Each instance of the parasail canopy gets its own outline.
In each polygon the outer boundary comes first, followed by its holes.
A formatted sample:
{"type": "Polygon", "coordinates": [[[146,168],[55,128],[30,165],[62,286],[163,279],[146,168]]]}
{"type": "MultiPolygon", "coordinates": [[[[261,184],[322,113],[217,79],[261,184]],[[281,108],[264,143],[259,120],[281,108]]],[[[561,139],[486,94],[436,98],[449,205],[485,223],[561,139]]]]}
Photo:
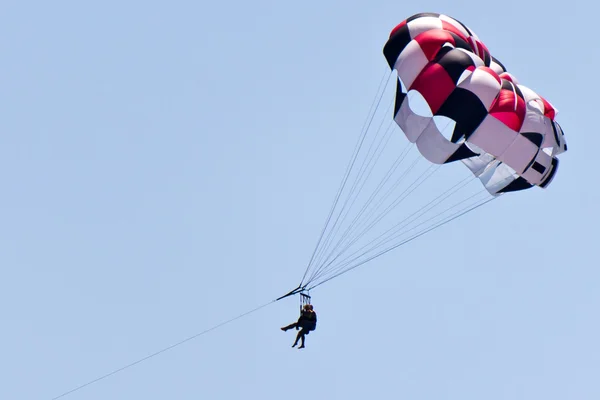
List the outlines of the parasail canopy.
{"type": "Polygon", "coordinates": [[[391,69],[397,71],[398,77],[394,115],[394,119],[409,140],[416,145],[422,155],[431,162],[439,164],[461,161],[476,175],[492,195],[535,187],[547,187],[555,176],[558,166],[558,155],[567,149],[563,131],[555,120],[556,110],[551,103],[529,88],[519,83],[491,53],[474,32],[460,21],[442,14],[432,13],[420,13],[410,17],[394,28],[384,48],[384,55],[391,69]],[[417,91],[428,104],[431,116],[418,115],[411,108],[407,93],[417,91]],[[433,120],[433,116],[444,116],[454,121],[455,126],[450,138],[446,138],[439,130],[433,120]]]}

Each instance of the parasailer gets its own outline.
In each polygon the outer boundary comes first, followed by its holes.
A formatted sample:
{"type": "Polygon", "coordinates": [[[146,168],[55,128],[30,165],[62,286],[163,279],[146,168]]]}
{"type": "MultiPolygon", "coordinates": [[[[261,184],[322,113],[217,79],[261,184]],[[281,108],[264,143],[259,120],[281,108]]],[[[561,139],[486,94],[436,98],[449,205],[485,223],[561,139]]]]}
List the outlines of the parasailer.
{"type": "Polygon", "coordinates": [[[286,331],[294,328],[299,331],[292,346],[293,347],[297,346],[299,339],[301,342],[301,346],[300,344],[299,349],[305,348],[305,336],[316,329],[317,320],[317,316],[312,305],[310,304],[305,304],[302,309],[300,316],[296,322],[281,328],[282,331],[286,331]]]}
{"type": "MultiPolygon", "coordinates": [[[[519,81],[467,25],[449,16],[437,13],[419,13],[408,18],[393,28],[383,48],[383,53],[388,65],[370,111],[303,277],[298,287],[281,298],[310,290],[454,220],[510,192],[522,192],[534,187],[547,188],[556,177],[559,164],[558,156],[567,151],[565,135],[556,118],[557,110],[547,99],[519,81]],[[386,93],[386,82],[395,72],[396,78],[388,109],[392,111],[391,122],[387,110],[380,123],[374,122],[386,93]],[[395,125],[407,140],[405,150],[396,142],[401,136],[391,136],[395,125]],[[413,149],[416,155],[407,167],[401,167],[413,149]],[[472,182],[476,187],[473,194],[466,189],[472,182]],[[457,171],[466,176],[454,178],[452,174],[457,171]],[[377,173],[376,166],[390,165],[377,173]],[[427,192],[423,189],[425,181],[430,184],[427,192]],[[424,165],[423,173],[418,172],[418,165],[424,165]],[[431,177],[439,170],[439,180],[431,177]],[[422,109],[417,107],[420,97],[422,109]]],[[[481,230],[488,227],[483,223],[474,228],[481,230]]]]}

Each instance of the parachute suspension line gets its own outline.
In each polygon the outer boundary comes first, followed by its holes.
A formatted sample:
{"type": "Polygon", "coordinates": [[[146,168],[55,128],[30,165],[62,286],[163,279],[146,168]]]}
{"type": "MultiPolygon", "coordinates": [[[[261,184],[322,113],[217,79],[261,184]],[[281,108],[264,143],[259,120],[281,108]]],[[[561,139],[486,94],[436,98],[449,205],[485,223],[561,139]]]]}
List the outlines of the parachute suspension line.
{"type": "MultiPolygon", "coordinates": [[[[380,247],[384,244],[391,242],[404,235],[408,232],[412,231],[421,226],[435,219],[449,211],[466,202],[478,196],[483,193],[487,194],[484,189],[480,191],[468,197],[468,198],[454,204],[443,211],[423,221],[411,228],[407,230],[400,232],[396,232],[394,237],[390,237],[385,240],[380,242],[376,247],[380,247]]],[[[463,208],[462,210],[468,209],[472,205],[477,204],[484,199],[480,199],[472,203],[468,206],[463,208]]],[[[460,213],[461,211],[457,212],[460,213]]]]}
{"type": "Polygon", "coordinates": [[[365,255],[381,247],[385,244],[394,240],[428,222],[442,215],[448,211],[487,191],[481,190],[468,198],[457,203],[434,216],[410,228],[403,231],[402,230],[432,209],[461,189],[465,186],[473,181],[474,177],[470,176],[461,181],[429,203],[420,210],[418,210],[382,234],[343,259],[338,266],[327,271],[327,274],[333,274],[365,255]],[[377,241],[379,242],[367,250],[363,250],[377,241]],[[362,251],[363,252],[350,260],[349,259],[362,251]]]}
{"type": "MultiPolygon", "coordinates": [[[[365,211],[371,204],[373,200],[385,184],[393,172],[399,165],[399,163],[391,166],[382,182],[377,187],[363,206],[332,250],[330,251],[328,256],[323,260],[323,256],[329,248],[331,240],[337,233],[340,227],[344,222],[365,184],[367,179],[371,174],[375,165],[381,156],[383,149],[377,155],[375,162],[370,167],[367,177],[363,180],[360,188],[354,197],[350,206],[344,215],[341,219],[341,223],[338,225],[339,219],[348,202],[349,202],[356,186],[364,176],[364,172],[363,167],[368,168],[374,157],[367,158],[360,169],[359,176],[352,187],[350,194],[343,206],[334,224],[334,228],[329,233],[324,244],[319,250],[314,263],[317,267],[312,273],[308,281],[314,280],[314,275],[319,273],[319,270],[326,267],[327,262],[346,238],[350,234],[365,211]]],[[[397,183],[398,184],[402,181],[403,177],[407,175],[422,158],[420,155],[417,155],[415,162],[407,169],[397,183]]],[[[368,214],[371,216],[387,198],[398,185],[394,185],[386,194],[383,199],[380,200],[380,204],[368,214]]],[[[359,235],[353,243],[360,239],[364,233],[368,232],[369,228],[366,231],[359,235]]],[[[385,119],[383,119],[379,127],[376,138],[380,131],[385,119]]],[[[388,127],[388,130],[393,127],[395,121],[391,121],[388,127]]],[[[451,121],[448,121],[442,130],[443,132],[448,126],[451,121]]],[[[388,112],[395,100],[394,97],[388,108],[388,112]]],[[[414,91],[409,94],[409,99],[414,96],[414,91]]],[[[397,158],[401,161],[405,158],[402,155],[397,158]]],[[[374,142],[370,146],[368,153],[369,155],[374,142]]],[[[377,222],[369,227],[373,227],[383,216],[377,220],[377,222]]],[[[405,148],[410,149],[410,142],[405,148]]],[[[436,124],[432,119],[429,123],[436,124]]],[[[386,145],[389,140],[389,136],[386,141],[386,145]]],[[[361,224],[368,222],[364,221],[361,224]]],[[[408,194],[413,191],[412,189],[408,194]]],[[[399,202],[395,204],[397,206],[399,202]]],[[[381,139],[379,143],[381,144],[381,139]]],[[[379,150],[379,145],[377,149],[379,150]]]]}
{"type": "MultiPolygon", "coordinates": [[[[379,159],[391,137],[389,136],[381,138],[375,152],[371,155],[371,150],[381,130],[386,118],[384,117],[379,126],[367,153],[366,159],[362,163],[352,186],[344,203],[339,211],[338,215],[323,244],[319,249],[311,264],[307,269],[303,278],[302,282],[305,282],[307,273],[311,266],[322,266],[326,263],[327,257],[324,262],[322,258],[329,248],[331,241],[336,235],[340,227],[345,221],[348,214],[354,205],[379,159]],[[383,147],[380,146],[384,138],[387,138],[383,147]],[[362,181],[360,188],[355,192],[357,186],[362,181]],[[346,207],[352,198],[350,208],[346,207]],[[364,175],[368,168],[368,172],[366,178],[364,175]],[[370,163],[375,160],[373,164],[370,163]]],[[[405,146],[406,152],[397,159],[397,163],[388,170],[387,178],[383,178],[383,185],[388,181],[392,174],[399,166],[412,146],[410,142],[405,146]]],[[[362,214],[382,187],[378,187],[367,202],[359,214],[362,214]]],[[[393,134],[394,121],[390,121],[385,135],[393,134]]],[[[390,102],[385,115],[390,111],[395,101],[394,97],[390,102]]],[[[414,164],[403,174],[407,175],[421,157],[417,157],[414,164]]],[[[320,267],[316,267],[312,274],[313,275],[319,272],[320,267]]],[[[353,225],[360,216],[359,215],[354,218],[353,225]]],[[[408,98],[413,97],[414,93],[410,93],[408,98]]],[[[313,279],[311,275],[307,281],[311,281],[313,279]]]]}
{"type": "MultiPolygon", "coordinates": [[[[391,242],[422,225],[434,219],[460,204],[464,202],[460,202],[451,207],[450,207],[437,215],[428,219],[424,221],[412,228],[393,237],[388,239],[376,246],[370,250],[352,259],[341,265],[332,272],[332,274],[335,272],[342,271],[349,265],[358,260],[362,257],[370,252],[383,247],[382,245],[386,243],[391,242]]],[[[443,225],[443,222],[438,225],[434,224],[434,228],[429,227],[416,234],[411,238],[406,239],[400,242],[400,244],[406,243],[421,235],[421,232],[428,231],[432,230],[439,226],[443,225]]],[[[454,214],[455,215],[459,214],[464,210],[468,209],[472,205],[478,205],[481,200],[479,200],[464,208],[460,211],[454,214]]],[[[471,196],[467,201],[482,193],[480,192],[471,196]]],[[[388,250],[392,250],[399,246],[393,246],[388,250]]],[[[364,261],[366,262],[373,259],[373,256],[364,261]]],[[[362,261],[358,264],[362,265],[362,261]]],[[[347,269],[354,269],[351,267],[347,269]]],[[[494,198],[490,199],[490,201],[494,198]]]]}
{"type": "MultiPolygon", "coordinates": [[[[359,213],[352,222],[351,225],[346,232],[348,232],[360,218],[374,199],[379,193],[390,179],[393,174],[398,168],[402,162],[408,154],[411,148],[410,143],[408,143],[403,150],[394,163],[389,169],[385,176],[380,182],[365,204],[364,204],[359,213]]],[[[403,174],[399,180],[395,183],[391,189],[393,189],[399,185],[399,184],[406,175],[407,174],[403,174]]],[[[382,201],[380,198],[380,203],[384,200],[389,196],[390,192],[389,190],[382,201]]],[[[409,169],[410,170],[414,166],[415,162],[409,169]]]]}
{"type": "MultiPolygon", "coordinates": [[[[388,190],[384,195],[377,203],[375,207],[367,215],[366,220],[370,219],[374,213],[378,211],[387,199],[398,187],[415,167],[419,163],[422,161],[420,156],[419,155],[401,175],[392,186],[388,190]]],[[[404,190],[406,191],[400,193],[399,197],[405,193],[408,188],[404,190]]]]}
{"type": "Polygon", "coordinates": [[[380,81],[378,89],[370,107],[369,112],[363,123],[363,127],[361,129],[361,134],[358,139],[354,149],[353,154],[348,164],[334,200],[324,226],[322,230],[318,241],[309,261],[305,275],[314,260],[315,254],[319,246],[330,220],[348,179],[351,170],[355,162],[370,125],[377,109],[385,92],[384,82],[388,81],[392,73],[386,69],[380,81]]]}
{"type": "MultiPolygon", "coordinates": [[[[431,164],[427,169],[408,186],[404,191],[400,193],[394,201],[370,223],[355,238],[350,244],[351,245],[361,238],[365,234],[387,215],[430,177],[439,167],[431,164]],[[426,174],[427,176],[423,178],[426,174]]],[[[368,216],[369,218],[383,205],[383,201],[380,201],[376,208],[372,210],[368,216]]],[[[359,225],[359,227],[370,220],[368,218],[359,225]]],[[[392,194],[389,191],[387,195],[392,194]]],[[[414,167],[415,163],[410,167],[414,167]]],[[[403,175],[404,178],[407,175],[403,175]]]]}
{"type": "MultiPolygon", "coordinates": [[[[359,261],[362,257],[372,251],[376,250],[376,248],[370,250],[370,251],[355,257],[340,265],[339,268],[336,268],[330,272],[329,277],[325,278],[323,282],[333,278],[340,275],[361,265],[372,260],[380,255],[392,250],[404,244],[409,242],[427,232],[436,228],[438,226],[429,226],[431,227],[422,230],[418,232],[411,237],[406,238],[385,250],[375,255],[359,261]]],[[[418,225],[419,226],[424,224],[430,220],[436,218],[436,216],[418,225]]],[[[410,229],[414,230],[417,226],[410,229]]],[[[383,248],[383,246],[379,246],[379,248],[383,248]]],[[[403,235],[401,233],[398,237],[403,235]]],[[[389,240],[385,242],[392,241],[389,240]]]]}
{"type": "MultiPolygon", "coordinates": [[[[348,202],[352,199],[352,203],[344,215],[341,219],[342,224],[347,216],[372,172],[383,152],[383,149],[379,150],[380,146],[378,144],[377,148],[378,152],[374,163],[371,165],[373,158],[368,156],[361,166],[359,172],[359,176],[350,190],[350,193],[340,212],[333,226],[338,229],[330,231],[324,245],[319,251],[315,261],[315,265],[320,265],[325,264],[327,258],[321,262],[322,255],[329,247],[330,239],[337,234],[339,227],[338,223],[340,217],[348,202]],[[354,190],[363,177],[366,170],[362,168],[370,168],[367,175],[362,181],[360,189],[355,193],[354,190]],[[352,194],[356,195],[352,198],[352,194]]],[[[385,184],[391,175],[399,166],[406,156],[402,154],[397,158],[400,162],[391,166],[386,176],[371,195],[345,232],[343,236],[338,242],[338,244],[344,239],[346,235],[352,228],[356,222],[362,215],[382,188],[385,184]]],[[[423,158],[418,154],[415,162],[405,171],[404,176],[410,172],[416,163],[423,158]]],[[[394,127],[394,121],[390,121],[385,135],[392,133],[388,131],[394,127]]],[[[385,120],[382,120],[375,136],[377,137],[385,120]]],[[[387,114],[396,100],[393,98],[388,107],[387,114]]],[[[410,143],[407,143],[405,149],[410,151],[410,143]]],[[[414,91],[409,94],[409,99],[414,96],[414,91]]],[[[386,144],[385,142],[384,149],[391,137],[387,137],[386,144]]],[[[367,154],[369,154],[374,143],[372,143],[367,154]]],[[[449,121],[443,129],[444,130],[449,126],[449,121]]],[[[388,197],[386,196],[380,201],[383,201],[388,197]]],[[[429,124],[434,123],[432,119],[429,124]]],[[[383,138],[378,142],[381,144],[383,138]]],[[[397,185],[390,190],[391,192],[397,185]]]]}
{"type": "MultiPolygon", "coordinates": [[[[401,198],[408,190],[408,188],[401,192],[396,201],[387,207],[385,211],[382,213],[357,235],[346,245],[346,249],[357,241],[382,219],[392,209],[401,202],[401,198]]],[[[416,159],[413,163],[402,175],[395,184],[378,203],[374,209],[370,210],[368,215],[358,226],[358,228],[363,227],[365,223],[369,222],[370,218],[383,204],[386,198],[391,194],[393,189],[407,176],[410,171],[421,159],[416,159]]],[[[316,279],[325,273],[327,269],[345,250],[343,250],[332,260],[327,263],[323,263],[313,274],[312,280],[316,279]]],[[[340,242],[338,246],[331,252],[326,260],[330,258],[334,251],[338,249],[340,242]]],[[[409,186],[409,187],[415,183],[420,177],[409,186]]]]}
{"type": "Polygon", "coordinates": [[[452,209],[463,204],[486,190],[482,190],[466,199],[460,201],[430,218],[417,224],[410,228],[406,227],[410,224],[414,222],[428,211],[436,206],[470,182],[468,180],[463,184],[459,183],[452,188],[452,193],[436,201],[435,204],[426,206],[421,210],[415,212],[410,216],[401,221],[395,226],[374,239],[369,243],[344,258],[335,268],[331,268],[328,272],[329,275],[336,273],[362,257],[380,248],[385,244],[396,240],[409,232],[414,230],[430,221],[435,219],[452,209]],[[363,250],[370,246],[368,250],[363,250]],[[373,245],[376,241],[377,243],[373,245]]]}
{"type": "MultiPolygon", "coordinates": [[[[361,166],[359,170],[357,179],[354,182],[349,192],[349,194],[341,208],[339,213],[328,235],[315,260],[316,265],[320,264],[322,256],[326,251],[329,246],[331,241],[335,236],[351,210],[365,185],[390,138],[393,131],[389,128],[393,127],[391,122],[385,134],[380,138],[379,142],[372,155],[369,155],[374,143],[371,144],[367,153],[367,159],[361,166]],[[357,185],[362,181],[361,187],[356,190],[357,185]],[[351,205],[347,208],[346,207],[351,200],[351,205]],[[385,144],[381,145],[385,139],[385,144]],[[367,169],[369,170],[366,176],[367,169]]],[[[381,125],[377,132],[377,137],[381,129],[381,125]]]]}
{"type": "MultiPolygon", "coordinates": [[[[385,121],[383,118],[369,146],[364,159],[359,163],[354,163],[359,165],[357,175],[354,179],[351,187],[348,192],[347,197],[340,210],[332,228],[332,230],[327,234],[330,236],[335,233],[333,230],[339,221],[342,213],[345,210],[348,203],[354,194],[358,195],[360,192],[360,188],[357,193],[355,191],[360,182],[362,181],[361,189],[364,185],[367,179],[363,179],[366,171],[371,165],[373,160],[376,160],[373,166],[375,165],[391,136],[393,123],[391,121],[384,135],[379,140],[374,150],[373,147],[382,130],[382,126],[385,121]],[[382,148],[382,142],[386,140],[385,144],[382,148]]],[[[364,140],[361,147],[358,151],[356,158],[365,144],[364,140]]],[[[393,104],[392,100],[388,106],[388,112],[393,104]]],[[[369,133],[369,127],[365,133],[365,140],[369,133]]],[[[350,176],[353,171],[349,171],[350,176]]],[[[377,112],[378,107],[375,111],[377,112]]]]}
{"type": "Polygon", "coordinates": [[[500,197],[498,195],[497,197],[493,197],[483,202],[476,204],[469,208],[463,211],[460,211],[450,216],[446,219],[430,227],[423,230],[401,242],[382,251],[354,265],[349,268],[339,272],[332,276],[316,284],[309,287],[308,289],[311,290],[339,276],[357,268],[370,261],[382,255],[416,239],[419,237],[463,216],[468,213],[500,197]]]}
{"type": "MultiPolygon", "coordinates": [[[[316,279],[324,273],[327,268],[335,259],[327,263],[327,261],[331,256],[339,247],[342,240],[344,240],[347,235],[346,233],[340,240],[336,246],[328,256],[324,262],[314,271],[311,281],[316,279]]],[[[385,200],[390,195],[392,191],[389,189],[383,199],[378,202],[377,206],[368,213],[367,218],[358,225],[359,228],[363,226],[365,222],[369,222],[368,218],[372,216],[374,212],[378,210],[385,200]]],[[[398,184],[402,182],[403,178],[405,178],[413,167],[421,160],[417,159],[413,163],[402,175],[397,181],[395,185],[390,189],[393,189],[398,186],[398,184]]]]}
{"type": "MultiPolygon", "coordinates": [[[[328,267],[348,249],[359,240],[396,207],[400,204],[413,192],[420,186],[440,168],[436,165],[431,165],[407,187],[384,211],[377,216],[375,220],[371,221],[366,228],[365,228],[348,243],[342,251],[337,254],[337,256],[326,265],[322,266],[316,274],[315,279],[316,279],[326,273],[328,267]]],[[[367,218],[364,222],[368,222],[367,218]]]]}
{"type": "Polygon", "coordinates": [[[363,127],[352,156],[347,167],[327,218],[316,245],[309,261],[301,282],[303,282],[311,266],[322,239],[330,221],[337,204],[345,186],[351,170],[355,162],[369,127],[373,119],[385,92],[385,87],[384,83],[388,82],[393,73],[386,67],[385,71],[382,77],[376,94],[371,105],[369,112],[363,124],[363,127]]]}
{"type": "MultiPolygon", "coordinates": [[[[353,220],[340,239],[332,251],[333,253],[339,246],[340,242],[344,240],[370,205],[371,205],[374,199],[385,186],[385,185],[390,179],[393,174],[397,169],[408,154],[411,148],[410,143],[408,143],[389,169],[384,177],[379,183],[374,191],[353,220]]],[[[324,260],[323,264],[328,260],[331,254],[324,260]]],[[[318,272],[318,268],[313,274],[318,272]]],[[[317,263],[318,266],[322,264],[317,263]]],[[[309,281],[313,279],[312,276],[309,281]]]]}
{"type": "MultiPolygon", "coordinates": [[[[407,207],[398,207],[403,203],[415,203],[412,199],[408,202],[408,197],[436,174],[441,168],[440,164],[426,163],[424,172],[414,172],[424,159],[418,149],[416,157],[408,167],[399,168],[408,158],[409,152],[418,147],[413,143],[408,143],[399,155],[394,150],[391,164],[384,167],[378,164],[382,158],[386,159],[391,155],[383,152],[389,145],[396,121],[392,120],[383,130],[387,115],[396,99],[392,99],[382,121],[379,109],[386,91],[380,84],[376,104],[370,111],[368,119],[351,159],[323,229],[301,281],[301,289],[309,289],[344,273],[393,249],[418,237],[430,230],[449,222],[455,215],[447,217],[447,213],[457,207],[466,205],[464,200],[428,219],[428,215],[435,214],[442,203],[468,184],[469,179],[464,179],[433,198],[430,202],[411,213],[407,207]],[[390,228],[383,227],[383,219],[392,212],[401,214],[402,218],[390,228]],[[374,182],[369,181],[376,167],[386,169],[382,179],[374,182]],[[408,182],[409,175],[414,174],[408,182]],[[380,120],[375,122],[376,115],[380,120]]],[[[428,123],[438,125],[437,129],[442,133],[452,121],[448,119],[445,127],[440,129],[440,124],[431,117],[428,123]]],[[[408,92],[408,101],[416,93],[408,92]]],[[[442,176],[436,180],[447,180],[442,176]]],[[[460,211],[469,212],[468,207],[460,211]]],[[[475,176],[469,175],[471,182],[475,176]]],[[[480,205],[474,204],[473,209],[480,205]]]]}
{"type": "MultiPolygon", "coordinates": [[[[386,138],[386,134],[389,135],[393,132],[386,132],[383,137],[379,138],[385,120],[382,120],[378,127],[374,138],[368,140],[372,140],[362,160],[358,161],[361,151],[365,145],[375,116],[378,110],[386,88],[384,88],[382,92],[378,103],[363,136],[362,140],[355,154],[350,168],[347,172],[345,186],[348,186],[348,180],[353,182],[345,196],[345,200],[337,212],[337,216],[333,219],[333,223],[329,231],[319,243],[318,249],[314,257],[306,272],[315,264],[318,265],[318,261],[322,256],[323,253],[328,247],[332,238],[337,233],[337,229],[340,223],[344,221],[348,211],[347,206],[350,201],[354,204],[355,199],[359,194],[366,181],[364,178],[366,172],[373,160],[378,158],[383,150],[382,143],[386,138]],[[355,190],[362,180],[361,190],[355,190]],[[375,149],[374,147],[378,137],[379,141],[375,149]],[[357,175],[350,179],[353,172],[357,175]],[[354,171],[358,168],[358,172],[354,171]]],[[[336,213],[335,207],[340,203],[336,202],[331,213],[336,213]]],[[[388,112],[393,104],[393,99],[388,106],[388,112]]],[[[340,199],[343,191],[337,194],[340,199]]],[[[391,138],[388,135],[386,143],[391,138]]],[[[394,124],[390,123],[389,129],[394,124]]]]}
{"type": "MultiPolygon", "coordinates": [[[[389,197],[404,179],[423,158],[419,153],[413,163],[403,173],[393,186],[387,190],[383,198],[378,199],[374,208],[369,209],[401,163],[411,149],[411,143],[407,143],[405,149],[388,170],[384,177],[371,194],[360,210],[334,246],[330,249],[332,240],[336,235],[355,203],[366,182],[364,179],[354,199],[350,193],[335,222],[334,227],[328,234],[323,246],[319,250],[311,265],[313,269],[307,281],[305,275],[302,282],[311,282],[327,272],[330,266],[351,246],[359,240],[374,227],[389,213],[430,177],[436,172],[439,166],[435,165],[430,166],[432,171],[426,171],[409,186],[393,203],[359,234],[353,237],[359,229],[369,222],[369,218],[381,208],[389,197]],[[351,206],[342,217],[343,210],[352,198],[351,206]],[[336,254],[342,246],[346,247],[342,251],[336,254]],[[367,216],[362,218],[368,210],[367,216]],[[328,253],[324,260],[323,256],[328,253]]],[[[378,148],[377,158],[368,157],[361,167],[358,178],[352,188],[351,193],[363,177],[365,172],[364,167],[369,168],[367,178],[371,175],[374,167],[383,152],[378,148]],[[375,164],[369,165],[375,158],[375,164]]],[[[445,131],[450,123],[449,119],[441,130],[445,131]]],[[[382,121],[375,137],[379,134],[384,121],[382,121]]],[[[395,121],[391,121],[388,129],[393,127],[395,121]]],[[[408,93],[409,99],[414,96],[414,92],[408,93]]],[[[435,124],[435,120],[431,119],[428,124],[435,124]]],[[[395,96],[389,106],[390,109],[395,100],[395,96]]],[[[372,143],[368,153],[369,155],[374,143],[372,143]]],[[[387,137],[386,144],[389,140],[387,137]]]]}

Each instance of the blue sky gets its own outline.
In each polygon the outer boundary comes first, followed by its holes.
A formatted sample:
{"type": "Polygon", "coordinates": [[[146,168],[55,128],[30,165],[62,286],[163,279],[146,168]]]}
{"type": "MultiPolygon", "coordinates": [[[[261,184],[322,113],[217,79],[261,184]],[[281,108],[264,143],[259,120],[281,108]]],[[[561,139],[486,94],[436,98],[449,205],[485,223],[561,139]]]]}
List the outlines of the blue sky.
{"type": "Polygon", "coordinates": [[[599,60],[595,35],[597,7],[586,2],[411,2],[372,1],[354,5],[343,1],[257,2],[53,2],[15,1],[4,4],[0,29],[3,54],[1,104],[0,166],[3,190],[0,199],[0,298],[3,314],[0,399],[48,399],[275,298],[294,287],[301,278],[386,64],[381,51],[391,28],[416,11],[444,12],[468,24],[518,79],[550,100],[557,108],[570,150],[561,156],[561,168],[551,188],[507,196],[323,286],[312,294],[320,325],[302,352],[290,348],[294,335],[278,329],[297,317],[297,299],[284,300],[63,398],[67,399],[299,399],[309,396],[334,399],[396,398],[423,399],[598,399],[600,367],[597,238],[598,213],[593,119],[598,85],[593,68],[599,60]]]}

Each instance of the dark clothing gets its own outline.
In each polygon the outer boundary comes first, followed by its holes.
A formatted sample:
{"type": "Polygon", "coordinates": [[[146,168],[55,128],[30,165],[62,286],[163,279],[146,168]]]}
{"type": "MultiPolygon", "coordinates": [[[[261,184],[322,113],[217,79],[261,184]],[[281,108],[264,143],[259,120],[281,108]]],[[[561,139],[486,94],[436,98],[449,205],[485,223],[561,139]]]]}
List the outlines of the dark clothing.
{"type": "Polygon", "coordinates": [[[311,312],[306,313],[302,322],[302,326],[308,330],[308,331],[312,331],[316,329],[317,320],[317,316],[315,312],[313,311],[309,311],[311,312]]]}
{"type": "Polygon", "coordinates": [[[300,316],[298,320],[294,323],[280,329],[286,331],[289,329],[296,328],[296,330],[303,328],[297,333],[296,339],[292,347],[296,346],[299,340],[302,342],[300,348],[304,348],[305,336],[312,331],[316,329],[317,317],[315,311],[302,311],[300,316]]]}

